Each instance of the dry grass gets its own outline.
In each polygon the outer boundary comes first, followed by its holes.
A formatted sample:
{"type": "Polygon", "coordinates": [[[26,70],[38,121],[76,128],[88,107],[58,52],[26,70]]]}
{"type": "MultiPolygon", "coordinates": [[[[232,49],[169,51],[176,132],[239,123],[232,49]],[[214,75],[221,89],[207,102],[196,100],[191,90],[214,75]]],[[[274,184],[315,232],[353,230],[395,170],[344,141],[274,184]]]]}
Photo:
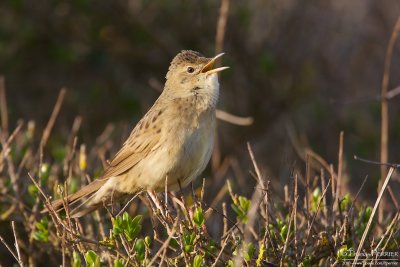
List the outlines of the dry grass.
{"type": "MultiPolygon", "coordinates": [[[[285,190],[284,198],[272,190],[268,178],[263,176],[250,144],[247,149],[254,169],[244,177],[257,183],[251,196],[241,196],[235,193],[236,179],[227,180],[216,195],[204,199],[205,192],[215,190],[215,180],[220,173],[214,173],[199,186],[172,193],[163,193],[156,195],[144,193],[134,197],[124,206],[115,203],[79,220],[71,219],[66,205],[66,214],[56,214],[49,204],[51,198],[64,197],[92,179],[97,169],[112,145],[108,141],[110,132],[105,132],[94,146],[90,148],[79,142],[77,138],[81,120],[77,118],[68,136],[59,147],[47,148],[65,93],[62,89],[46,128],[41,134],[36,132],[34,122],[21,123],[8,135],[7,128],[1,130],[0,179],[0,217],[3,228],[0,239],[4,249],[0,250],[0,263],[5,266],[16,263],[22,266],[79,266],[85,262],[90,266],[299,266],[341,265],[345,262],[351,263],[357,256],[354,251],[369,253],[375,251],[398,252],[400,248],[399,211],[388,212],[381,224],[376,221],[374,215],[383,195],[389,195],[386,187],[395,168],[391,168],[374,208],[369,207],[357,201],[358,194],[354,197],[343,191],[340,180],[343,145],[343,134],[340,135],[339,160],[338,171],[311,150],[306,150],[307,173],[303,174],[294,167],[290,174],[290,183],[281,187],[285,190]],[[49,214],[39,213],[45,207],[51,210],[49,214]]],[[[226,169],[223,161],[216,170],[226,169]]],[[[367,261],[380,260],[374,256],[367,261]]],[[[393,203],[398,203],[392,193],[393,203]]]]}

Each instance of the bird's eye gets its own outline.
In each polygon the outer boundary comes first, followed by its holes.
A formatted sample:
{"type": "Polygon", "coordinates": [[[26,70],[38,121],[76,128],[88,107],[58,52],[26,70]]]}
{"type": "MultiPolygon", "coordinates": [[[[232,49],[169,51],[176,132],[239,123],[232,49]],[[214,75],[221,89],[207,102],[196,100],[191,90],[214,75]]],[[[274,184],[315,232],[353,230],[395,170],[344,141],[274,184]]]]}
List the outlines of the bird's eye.
{"type": "Polygon", "coordinates": [[[187,70],[188,73],[193,73],[194,72],[194,68],[192,67],[188,67],[187,70]]]}

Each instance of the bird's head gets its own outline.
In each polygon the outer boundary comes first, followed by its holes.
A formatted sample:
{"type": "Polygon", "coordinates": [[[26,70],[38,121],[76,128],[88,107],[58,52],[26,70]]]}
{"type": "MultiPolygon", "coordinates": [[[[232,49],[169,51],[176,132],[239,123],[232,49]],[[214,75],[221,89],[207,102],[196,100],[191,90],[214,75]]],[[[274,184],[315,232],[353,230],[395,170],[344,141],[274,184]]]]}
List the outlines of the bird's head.
{"type": "Polygon", "coordinates": [[[214,68],[217,59],[223,55],[223,52],[212,58],[207,58],[198,52],[188,50],[184,50],[177,55],[172,61],[170,65],[169,70],[166,76],[167,81],[166,84],[166,89],[173,92],[178,96],[183,97],[193,95],[211,94],[218,93],[219,86],[217,73],[228,68],[229,67],[224,67],[214,68]]]}

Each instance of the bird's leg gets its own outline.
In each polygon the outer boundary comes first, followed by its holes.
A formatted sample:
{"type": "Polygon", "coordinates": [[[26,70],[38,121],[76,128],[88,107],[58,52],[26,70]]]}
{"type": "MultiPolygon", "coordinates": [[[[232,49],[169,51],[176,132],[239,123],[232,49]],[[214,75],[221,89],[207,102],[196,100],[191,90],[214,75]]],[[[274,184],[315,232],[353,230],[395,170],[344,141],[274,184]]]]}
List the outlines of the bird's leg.
{"type": "Polygon", "coordinates": [[[168,194],[167,196],[168,190],[168,175],[166,175],[165,182],[165,192],[164,190],[165,198],[165,202],[164,204],[166,212],[166,215],[169,216],[168,209],[168,194]]]}
{"type": "Polygon", "coordinates": [[[164,210],[161,203],[160,202],[156,195],[154,191],[147,191],[148,194],[158,210],[160,210],[161,213],[165,220],[166,216],[164,210]]]}

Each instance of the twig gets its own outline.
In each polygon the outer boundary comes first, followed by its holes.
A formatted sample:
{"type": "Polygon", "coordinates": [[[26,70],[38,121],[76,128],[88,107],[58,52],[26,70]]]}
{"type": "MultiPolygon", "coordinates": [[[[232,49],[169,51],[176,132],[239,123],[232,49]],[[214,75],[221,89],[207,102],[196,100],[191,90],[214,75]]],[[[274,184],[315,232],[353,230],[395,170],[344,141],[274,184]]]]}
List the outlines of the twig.
{"type": "Polygon", "coordinates": [[[0,236],[0,242],[4,244],[4,245],[7,249],[12,255],[19,264],[19,260],[17,256],[12,250],[9,246],[5,241],[1,235],[0,236]]]}
{"type": "Polygon", "coordinates": [[[366,176],[365,177],[361,185],[354,198],[349,209],[349,214],[350,212],[353,208],[355,203],[356,202],[358,197],[366,182],[368,177],[368,175],[366,176]]]}
{"type": "Polygon", "coordinates": [[[396,208],[396,210],[400,210],[400,207],[395,195],[393,191],[389,185],[388,187],[388,191],[396,208]]]}
{"type": "Polygon", "coordinates": [[[387,236],[392,229],[395,224],[396,224],[400,217],[400,213],[398,212],[394,217],[392,221],[387,228],[386,232],[382,235],[380,240],[378,244],[376,246],[374,250],[377,252],[383,241],[385,241],[387,236]]]}
{"type": "Polygon", "coordinates": [[[263,199],[263,197],[261,193],[262,191],[255,189],[250,202],[255,204],[251,205],[250,209],[248,212],[247,217],[248,219],[244,227],[243,236],[244,234],[244,240],[246,243],[250,242],[250,234],[249,234],[253,228],[254,224],[259,220],[255,219],[257,218],[257,211],[263,199]]]}
{"type": "Polygon", "coordinates": [[[226,236],[226,234],[228,230],[228,220],[226,219],[227,215],[227,213],[226,202],[223,202],[222,205],[223,221],[223,231],[222,235],[225,236],[226,236]]]}
{"type": "MultiPolygon", "coordinates": [[[[10,177],[12,187],[18,200],[21,198],[21,194],[18,180],[18,176],[15,170],[14,162],[13,161],[10,155],[10,151],[9,146],[12,141],[20,131],[23,125],[23,123],[19,123],[17,127],[9,137],[7,141],[4,144],[4,140],[1,140],[2,145],[3,149],[0,154],[0,160],[2,161],[4,157],[7,161],[8,165],[8,174],[10,177]]],[[[18,204],[19,206],[21,203],[19,200],[18,204]]],[[[6,136],[2,136],[3,139],[6,136]]]]}
{"type": "Polygon", "coordinates": [[[297,227],[297,205],[299,196],[298,193],[298,176],[299,175],[295,174],[294,179],[294,203],[293,207],[294,213],[293,217],[294,223],[294,239],[295,253],[296,263],[297,265],[299,260],[298,257],[298,246],[297,227]]]}
{"type": "Polygon", "coordinates": [[[379,193],[379,195],[376,201],[373,209],[370,216],[366,227],[363,234],[360,242],[353,262],[353,266],[356,266],[357,264],[358,259],[360,255],[361,250],[363,246],[368,232],[375,214],[381,200],[383,196],[383,194],[386,188],[395,169],[391,166],[387,175],[383,185],[379,193]]]}
{"type": "Polygon", "coordinates": [[[387,91],[386,98],[389,100],[395,97],[400,94],[400,86],[397,87],[393,89],[388,92],[387,91]]]}
{"type": "Polygon", "coordinates": [[[287,250],[289,239],[291,228],[292,221],[294,217],[295,212],[295,208],[293,207],[292,209],[291,216],[290,216],[288,228],[287,233],[285,240],[285,242],[283,250],[281,255],[280,266],[283,266],[285,257],[285,254],[287,250]]]}
{"type": "Polygon", "coordinates": [[[7,138],[8,132],[8,118],[7,105],[6,96],[5,85],[5,81],[3,76],[0,76],[0,104],[1,124],[1,128],[5,138],[7,138]]]}
{"type": "MultiPolygon", "coordinates": [[[[388,142],[389,120],[389,111],[387,95],[388,91],[390,73],[391,65],[391,61],[394,47],[397,38],[400,31],[400,15],[396,22],[395,26],[391,35],[387,49],[385,59],[384,70],[382,82],[381,95],[381,133],[380,162],[388,162],[388,142]]],[[[381,177],[378,188],[378,193],[381,189],[382,183],[386,173],[387,169],[383,164],[381,167],[381,177]]],[[[383,209],[385,205],[385,199],[378,211],[378,222],[381,222],[383,218],[383,209]]]]}
{"type": "Polygon", "coordinates": [[[222,52],[224,39],[228,14],[229,8],[229,0],[222,0],[219,12],[219,16],[217,24],[216,35],[216,41],[215,54],[218,54],[222,52]]]}
{"type": "Polygon", "coordinates": [[[337,181],[337,186],[336,193],[339,198],[341,194],[341,183],[342,171],[343,153],[343,138],[344,134],[342,130],[340,133],[339,149],[338,158],[338,162],[337,181]]]}
{"type": "Polygon", "coordinates": [[[252,117],[242,117],[231,114],[225,111],[219,110],[217,108],[216,113],[216,117],[221,120],[235,125],[242,126],[248,126],[252,124],[253,124],[254,120],[252,117]]]}
{"type": "Polygon", "coordinates": [[[2,143],[3,148],[0,154],[2,158],[3,157],[4,157],[7,151],[7,153],[9,152],[8,148],[10,144],[15,138],[20,131],[22,127],[24,124],[23,122],[19,122],[18,125],[12,133],[8,138],[7,141],[3,140],[4,136],[3,135],[1,141],[3,144],[2,143]],[[4,142],[6,143],[3,143],[4,142]]]}
{"type": "Polygon", "coordinates": [[[331,182],[331,179],[330,179],[320,198],[318,202],[317,209],[315,213],[312,218],[312,220],[308,228],[307,234],[304,246],[303,247],[300,258],[302,261],[305,252],[311,231],[311,229],[314,223],[316,217],[320,209],[321,204],[323,199],[324,198],[327,191],[331,182]]]}
{"type": "MultiPolygon", "coordinates": [[[[202,201],[201,202],[205,207],[210,209],[212,210],[223,217],[229,222],[233,225],[232,228],[236,228],[239,232],[239,233],[243,235],[243,234],[242,230],[238,227],[238,223],[233,222],[230,218],[226,216],[222,213],[216,209],[208,205],[206,202],[202,201]]],[[[225,236],[221,237],[224,238],[224,237],[225,236]]]]}
{"type": "Polygon", "coordinates": [[[62,88],[60,92],[57,99],[56,103],[54,107],[51,115],[46,127],[44,131],[41,139],[39,151],[40,155],[40,166],[41,166],[43,158],[43,150],[47,143],[49,137],[54,126],[55,122],[60,110],[66,93],[66,89],[62,88]]]}
{"type": "Polygon", "coordinates": [[[354,155],[354,159],[360,161],[371,164],[378,165],[383,165],[388,167],[392,167],[393,168],[398,169],[400,168],[400,164],[392,163],[382,162],[370,160],[358,157],[359,156],[354,155]]]}
{"type": "Polygon", "coordinates": [[[116,216],[120,216],[134,199],[137,199],[135,198],[143,192],[144,191],[139,191],[141,192],[136,193],[125,205],[116,216]]]}
{"type": "Polygon", "coordinates": [[[307,212],[309,212],[309,208],[310,204],[309,200],[310,194],[310,187],[309,183],[310,177],[309,179],[310,173],[310,157],[308,153],[306,156],[306,186],[305,191],[306,189],[305,200],[305,205],[307,212]]]}
{"type": "Polygon", "coordinates": [[[226,238],[225,238],[220,250],[220,251],[217,256],[212,266],[210,267],[212,267],[216,266],[225,248],[225,246],[226,246],[229,239],[227,235],[226,238]]]}
{"type": "Polygon", "coordinates": [[[19,247],[18,240],[15,228],[15,221],[12,221],[11,224],[14,237],[15,243],[15,247],[17,252],[18,260],[19,265],[22,267],[24,266],[21,256],[21,255],[19,247]]]}
{"type": "Polygon", "coordinates": [[[247,146],[251,160],[252,160],[253,166],[256,172],[257,178],[260,185],[263,191],[265,191],[265,188],[261,173],[259,169],[258,165],[255,159],[254,154],[252,150],[251,146],[249,142],[247,142],[247,146]]]}
{"type": "Polygon", "coordinates": [[[150,261],[147,266],[152,266],[152,265],[159,256],[160,255],[162,251],[166,250],[170,243],[170,241],[175,233],[176,231],[176,226],[178,225],[179,219],[180,218],[176,218],[176,220],[172,228],[170,234],[169,232],[168,237],[167,239],[160,248],[150,261]]]}

